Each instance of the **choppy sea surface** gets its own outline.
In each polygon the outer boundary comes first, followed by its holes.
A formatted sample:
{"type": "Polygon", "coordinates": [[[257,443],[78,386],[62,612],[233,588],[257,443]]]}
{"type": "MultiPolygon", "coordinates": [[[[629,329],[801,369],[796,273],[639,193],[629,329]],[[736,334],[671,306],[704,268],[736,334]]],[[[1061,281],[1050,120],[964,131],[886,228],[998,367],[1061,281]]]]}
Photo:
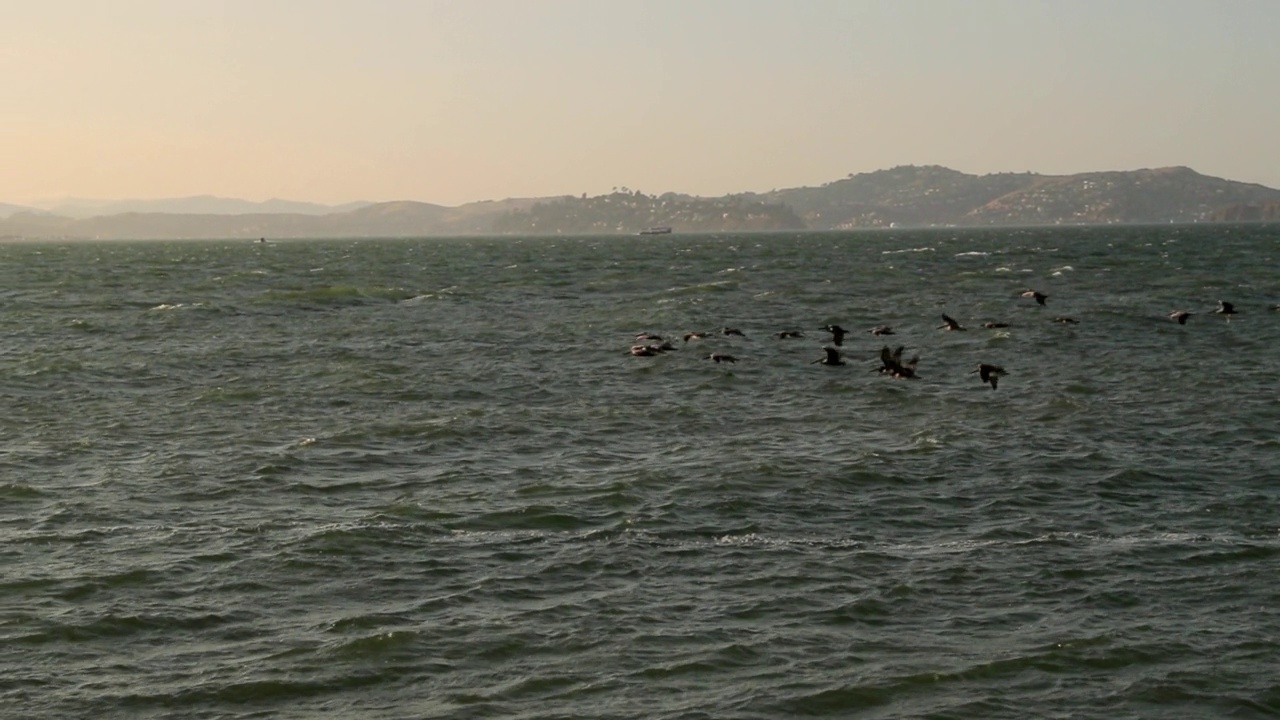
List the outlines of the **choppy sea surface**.
{"type": "Polygon", "coordinates": [[[1245,225],[622,237],[184,242],[49,242],[0,244],[0,715],[9,718],[1262,718],[1280,713],[1280,312],[1280,226],[1245,225]],[[919,356],[917,380],[875,373],[886,344],[919,356]],[[820,365],[828,323],[847,327],[842,366],[820,365]],[[628,353],[642,331],[665,336],[677,349],[644,358],[628,353]],[[1008,370],[995,391],[971,372],[982,361],[1008,370]],[[1018,294],[1029,287],[1049,294],[1045,307],[1018,294]],[[1175,308],[1196,313],[1182,326],[1166,317],[1175,308]],[[969,329],[939,330],[944,312],[969,329]],[[1214,313],[1220,299],[1235,304],[1232,318],[1214,313]]]}

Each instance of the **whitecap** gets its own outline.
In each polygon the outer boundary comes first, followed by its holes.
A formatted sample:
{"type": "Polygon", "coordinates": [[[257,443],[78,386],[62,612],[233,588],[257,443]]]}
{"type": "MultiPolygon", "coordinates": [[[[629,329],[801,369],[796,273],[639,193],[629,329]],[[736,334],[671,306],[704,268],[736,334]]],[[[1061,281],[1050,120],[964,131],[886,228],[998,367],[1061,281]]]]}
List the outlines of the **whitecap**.
{"type": "Polygon", "coordinates": [[[931,247],[921,247],[917,248],[910,248],[894,250],[886,250],[881,253],[885,255],[907,253],[935,252],[935,248],[931,247]]]}

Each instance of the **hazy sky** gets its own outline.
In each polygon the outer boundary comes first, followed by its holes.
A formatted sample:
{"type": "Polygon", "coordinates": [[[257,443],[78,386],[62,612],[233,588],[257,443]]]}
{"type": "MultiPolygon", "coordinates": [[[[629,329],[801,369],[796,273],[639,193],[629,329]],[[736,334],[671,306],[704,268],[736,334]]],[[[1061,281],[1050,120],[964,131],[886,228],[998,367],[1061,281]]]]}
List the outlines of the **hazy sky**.
{"type": "Polygon", "coordinates": [[[408,199],[452,205],[483,199],[608,192],[614,187],[710,195],[809,185],[903,164],[939,164],[970,173],[1017,171],[1057,173],[1185,165],[1206,174],[1280,187],[1280,0],[220,0],[0,0],[0,202],[27,203],[56,198],[156,198],[206,194],[262,200],[274,197],[330,203],[408,199]]]}

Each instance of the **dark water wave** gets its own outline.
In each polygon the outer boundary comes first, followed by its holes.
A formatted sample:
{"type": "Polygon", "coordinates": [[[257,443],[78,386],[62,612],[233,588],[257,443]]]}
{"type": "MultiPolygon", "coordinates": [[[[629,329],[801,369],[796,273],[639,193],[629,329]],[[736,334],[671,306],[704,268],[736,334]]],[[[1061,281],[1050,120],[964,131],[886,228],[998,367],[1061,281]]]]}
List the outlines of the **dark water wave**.
{"type": "Polygon", "coordinates": [[[1280,413],[1275,229],[1266,225],[698,236],[253,243],[58,243],[0,245],[0,364],[6,408],[0,464],[0,706],[15,717],[227,718],[254,717],[778,718],[1275,717],[1280,711],[1276,561],[1280,558],[1280,507],[1274,480],[1280,413]],[[918,380],[895,380],[875,372],[886,343],[919,355],[918,380]],[[849,328],[842,367],[818,365],[830,322],[849,328]],[[677,349],[651,358],[629,354],[638,332],[661,333],[677,349]],[[1009,372],[994,392],[971,373],[979,361],[1002,364],[1009,372]],[[1018,295],[1030,286],[1050,295],[1044,308],[1018,295]],[[1229,321],[1212,312],[1222,298],[1242,311],[1229,321]],[[1185,327],[1165,317],[1174,308],[1196,313],[1185,327]],[[944,311],[970,329],[939,331],[944,311]],[[712,351],[735,355],[732,366],[709,362],[712,351]]]}

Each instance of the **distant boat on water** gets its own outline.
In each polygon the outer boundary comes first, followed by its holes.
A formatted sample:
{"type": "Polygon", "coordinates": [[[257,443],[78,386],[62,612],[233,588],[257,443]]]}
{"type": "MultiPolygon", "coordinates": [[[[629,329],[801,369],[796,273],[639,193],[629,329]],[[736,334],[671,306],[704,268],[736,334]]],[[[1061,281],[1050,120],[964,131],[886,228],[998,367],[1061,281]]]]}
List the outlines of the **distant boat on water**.
{"type": "Polygon", "coordinates": [[[672,228],[668,226],[657,226],[643,229],[638,232],[639,235],[655,235],[668,234],[672,233],[672,228]]]}

